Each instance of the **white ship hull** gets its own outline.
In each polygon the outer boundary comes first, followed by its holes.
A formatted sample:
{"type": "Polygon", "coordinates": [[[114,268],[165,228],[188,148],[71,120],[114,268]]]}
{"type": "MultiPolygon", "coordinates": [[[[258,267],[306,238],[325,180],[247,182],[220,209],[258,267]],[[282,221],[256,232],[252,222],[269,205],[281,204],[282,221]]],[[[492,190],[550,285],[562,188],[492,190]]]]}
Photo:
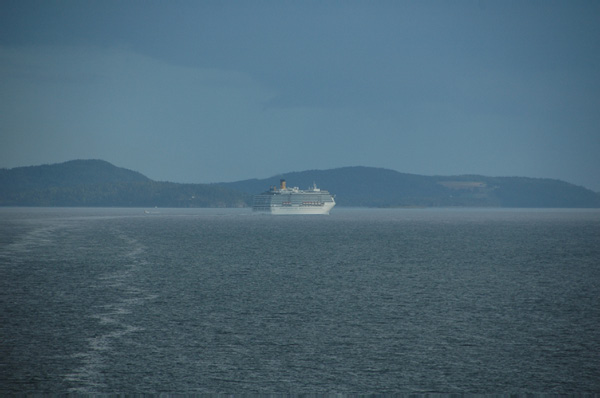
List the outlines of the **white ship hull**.
{"type": "Polygon", "coordinates": [[[329,202],[331,203],[326,203],[321,206],[272,206],[268,209],[255,209],[255,211],[260,212],[269,213],[275,215],[328,215],[331,209],[335,206],[335,202],[329,202]]]}

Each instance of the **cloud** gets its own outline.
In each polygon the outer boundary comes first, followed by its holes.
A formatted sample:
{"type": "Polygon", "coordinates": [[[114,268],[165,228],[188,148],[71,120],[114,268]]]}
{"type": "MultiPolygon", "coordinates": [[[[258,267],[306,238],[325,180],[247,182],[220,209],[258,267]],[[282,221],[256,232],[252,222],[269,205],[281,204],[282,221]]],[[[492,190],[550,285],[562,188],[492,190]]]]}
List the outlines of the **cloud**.
{"type": "Polygon", "coordinates": [[[271,81],[247,68],[231,69],[170,62],[166,58],[147,55],[125,47],[56,46],[0,47],[0,168],[58,162],[79,158],[100,158],[144,173],[153,179],[183,182],[214,182],[266,176],[288,171],[358,165],[386,167],[401,171],[424,174],[458,174],[521,175],[562,178],[590,186],[597,183],[593,169],[598,163],[596,154],[600,144],[597,134],[598,74],[585,69],[575,75],[552,69],[536,72],[470,64],[470,58],[446,66],[426,51],[430,58],[396,69],[384,65],[385,73],[368,69],[372,61],[334,77],[332,67],[313,76],[302,74],[301,68],[280,75],[271,81]]]}
{"type": "Polygon", "coordinates": [[[272,108],[267,105],[277,93],[263,86],[244,72],[175,65],[125,49],[62,46],[19,48],[0,48],[1,74],[0,88],[4,94],[0,100],[0,109],[3,115],[0,121],[1,140],[0,157],[5,167],[58,162],[79,158],[101,158],[122,166],[141,171],[156,179],[189,182],[220,181],[274,174],[283,170],[299,170],[305,168],[332,167],[339,164],[332,152],[342,157],[356,149],[355,142],[358,125],[368,129],[360,112],[344,109],[325,110],[309,107],[272,108]]]}
{"type": "Polygon", "coordinates": [[[0,104],[3,116],[0,125],[3,145],[2,156],[6,162],[16,164],[28,163],[41,158],[49,162],[85,157],[102,157],[121,162],[128,157],[139,158],[144,151],[150,156],[159,159],[161,152],[175,155],[179,150],[188,151],[193,147],[200,157],[220,149],[228,141],[241,139],[238,134],[246,126],[256,124],[256,118],[264,104],[273,95],[248,76],[239,72],[176,66],[123,49],[96,49],[73,47],[41,47],[37,48],[0,48],[2,97],[0,104]]]}

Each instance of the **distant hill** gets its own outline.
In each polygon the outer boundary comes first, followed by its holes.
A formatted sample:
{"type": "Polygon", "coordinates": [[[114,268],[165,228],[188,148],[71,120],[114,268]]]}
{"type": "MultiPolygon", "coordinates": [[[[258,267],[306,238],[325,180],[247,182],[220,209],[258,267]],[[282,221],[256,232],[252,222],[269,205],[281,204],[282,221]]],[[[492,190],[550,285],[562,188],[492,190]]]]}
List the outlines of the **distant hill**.
{"type": "Polygon", "coordinates": [[[252,196],[220,186],[205,184],[180,184],[165,182],[156,182],[137,172],[117,167],[105,161],[99,160],[75,160],[59,164],[24,167],[9,169],[0,169],[0,206],[48,206],[149,207],[245,207],[250,201],[252,196]]]}
{"type": "Polygon", "coordinates": [[[271,185],[278,185],[280,179],[286,179],[288,186],[310,187],[314,183],[336,195],[336,201],[339,206],[378,207],[429,207],[452,206],[503,207],[587,208],[600,207],[600,195],[588,189],[558,180],[517,177],[487,177],[475,175],[459,176],[425,176],[402,173],[387,169],[367,167],[346,167],[328,170],[315,170],[287,173],[260,180],[256,179],[220,184],[226,187],[253,194],[267,190],[271,185]]]}
{"type": "Polygon", "coordinates": [[[117,167],[108,162],[101,160],[73,160],[58,164],[23,167],[14,168],[9,170],[5,169],[0,169],[0,186],[22,189],[33,188],[37,189],[41,188],[73,186],[91,184],[121,183],[140,182],[149,182],[151,180],[140,173],[126,169],[117,167]]]}
{"type": "Polygon", "coordinates": [[[280,179],[286,179],[289,186],[309,187],[314,183],[336,195],[338,206],[373,207],[438,207],[445,206],[510,207],[542,207],[573,208],[600,207],[600,194],[559,180],[516,177],[488,177],[475,175],[461,176],[425,176],[402,173],[387,169],[367,167],[348,167],[326,170],[314,170],[286,173],[268,178],[216,184],[181,184],[166,182],[156,182],[137,172],[118,167],[101,160],[76,160],[58,164],[0,169],[0,206],[25,206],[168,207],[251,207],[253,195],[264,191],[273,185],[278,185],[280,179]]]}

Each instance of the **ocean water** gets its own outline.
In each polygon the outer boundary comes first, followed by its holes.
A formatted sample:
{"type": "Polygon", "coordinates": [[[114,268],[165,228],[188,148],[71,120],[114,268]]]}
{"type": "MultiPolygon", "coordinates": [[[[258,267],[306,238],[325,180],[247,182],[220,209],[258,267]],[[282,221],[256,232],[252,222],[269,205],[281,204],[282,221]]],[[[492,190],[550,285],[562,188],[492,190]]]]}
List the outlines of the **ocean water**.
{"type": "Polygon", "coordinates": [[[440,209],[334,209],[330,216],[265,216],[241,209],[81,209],[0,208],[0,393],[57,393],[600,393],[600,210],[440,209]]]}

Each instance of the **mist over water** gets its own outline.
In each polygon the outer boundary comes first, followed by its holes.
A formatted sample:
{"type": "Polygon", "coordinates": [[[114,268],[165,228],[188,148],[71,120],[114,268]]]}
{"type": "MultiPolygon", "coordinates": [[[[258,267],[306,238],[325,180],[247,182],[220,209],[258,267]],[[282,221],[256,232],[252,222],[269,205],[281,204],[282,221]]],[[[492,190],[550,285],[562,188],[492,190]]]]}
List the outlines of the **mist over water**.
{"type": "Polygon", "coordinates": [[[0,295],[1,299],[0,392],[67,392],[284,393],[337,392],[341,393],[430,392],[520,393],[529,392],[564,393],[600,391],[600,210],[408,209],[396,210],[333,209],[331,216],[301,216],[277,217],[253,214],[249,210],[159,209],[147,214],[141,209],[1,209],[0,214],[0,295]]]}

